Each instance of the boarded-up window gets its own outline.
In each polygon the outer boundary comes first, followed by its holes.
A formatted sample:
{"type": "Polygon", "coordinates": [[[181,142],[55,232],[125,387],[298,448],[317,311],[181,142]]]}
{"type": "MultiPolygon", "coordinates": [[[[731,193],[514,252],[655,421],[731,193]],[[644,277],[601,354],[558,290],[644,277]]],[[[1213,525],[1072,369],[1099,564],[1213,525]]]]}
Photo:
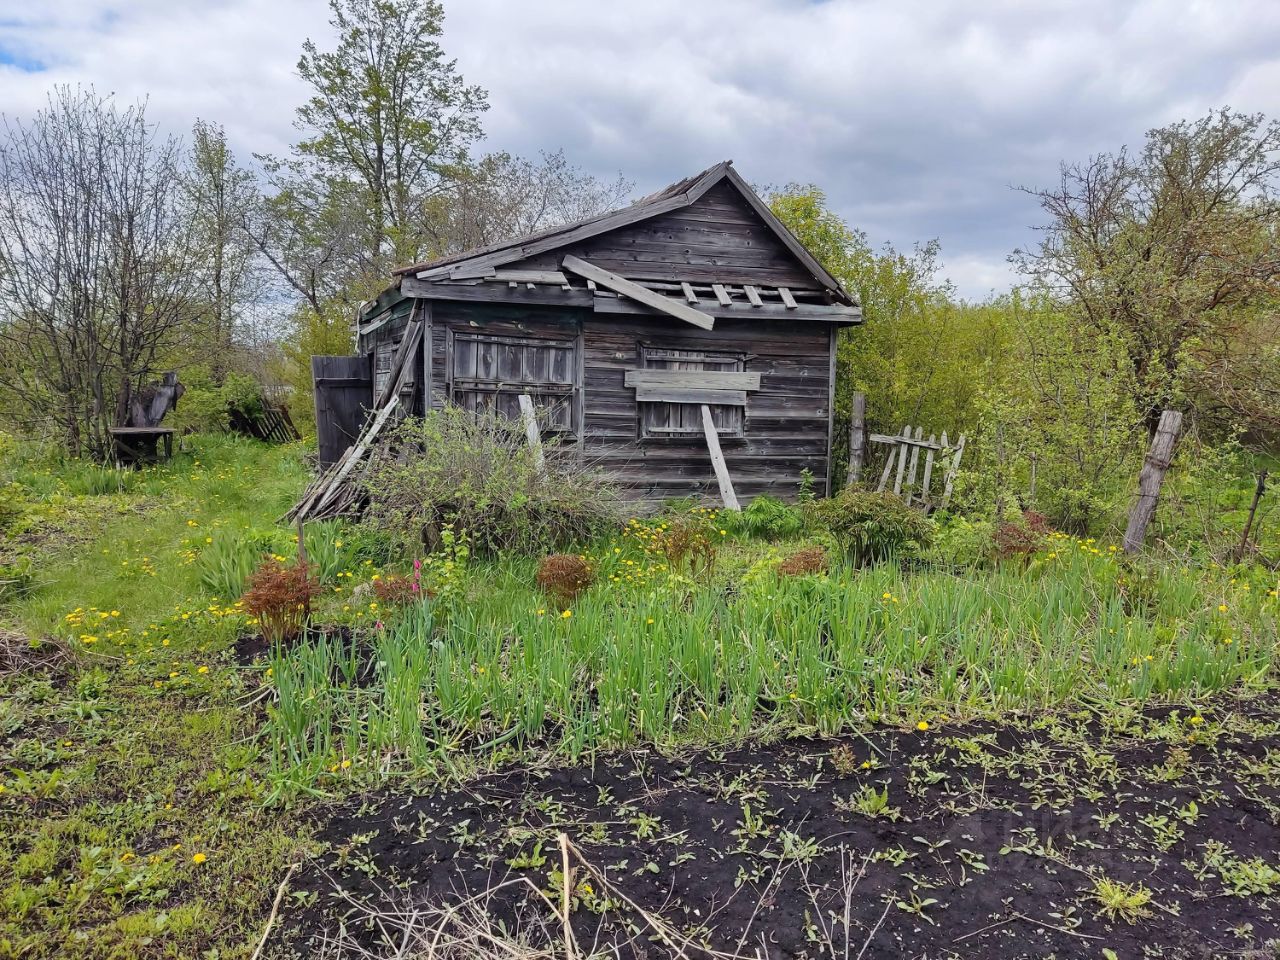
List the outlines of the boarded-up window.
{"type": "MultiPolygon", "coordinates": [[[[700,404],[657,401],[639,402],[641,438],[651,438],[694,435],[702,436],[704,432],[700,404]]],[[[642,346],[642,365],[644,369],[728,372],[741,372],[744,368],[743,354],[718,352],[679,350],[642,346]]],[[[741,437],[744,429],[744,407],[735,405],[711,405],[712,418],[720,437],[741,437]]]]}
{"type": "Polygon", "coordinates": [[[574,398],[577,367],[577,342],[461,333],[452,333],[450,348],[450,398],[455,404],[472,411],[487,410],[512,418],[519,418],[518,396],[528,394],[534,402],[543,431],[549,433],[570,433],[576,431],[574,398]]]}
{"type": "Polygon", "coordinates": [[[383,339],[376,344],[374,351],[374,373],[373,392],[375,397],[379,395],[388,381],[394,358],[399,346],[399,340],[383,339]]]}

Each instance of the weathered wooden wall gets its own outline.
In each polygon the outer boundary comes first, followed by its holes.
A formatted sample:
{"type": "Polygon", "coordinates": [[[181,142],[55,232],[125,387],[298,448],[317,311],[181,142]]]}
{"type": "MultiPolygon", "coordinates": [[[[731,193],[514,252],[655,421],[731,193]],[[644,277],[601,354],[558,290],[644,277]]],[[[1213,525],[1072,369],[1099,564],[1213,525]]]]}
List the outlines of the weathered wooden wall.
{"type": "Polygon", "coordinates": [[[827,480],[830,379],[830,325],[819,321],[720,320],[710,333],[661,317],[597,316],[588,311],[524,306],[436,301],[432,306],[432,406],[441,407],[449,395],[448,332],[541,338],[576,346],[581,392],[576,420],[584,457],[614,475],[634,498],[651,502],[687,494],[715,498],[717,487],[706,443],[701,436],[639,439],[640,413],[635,388],[625,386],[625,371],[641,369],[643,345],[745,354],[744,370],[761,374],[760,390],[748,392],[743,437],[722,439],[722,448],[740,498],[766,493],[786,498],[795,496],[804,469],[813,472],[820,493],[827,480]]]}
{"type": "Polygon", "coordinates": [[[312,356],[312,370],[319,460],[322,468],[335,463],[359,435],[372,399],[371,359],[368,355],[358,356],[312,356]]]}
{"type": "Polygon", "coordinates": [[[603,235],[509,265],[511,269],[557,270],[566,253],[628,278],[667,281],[739,283],[806,288],[815,287],[815,279],[730,185],[721,182],[692,205],[603,235]]]}
{"type": "Polygon", "coordinates": [[[717,497],[717,487],[705,439],[699,436],[637,439],[640,414],[634,388],[625,387],[625,371],[640,368],[642,345],[746,354],[744,370],[761,374],[760,390],[747,393],[743,437],[724,437],[720,443],[740,500],[765,493],[784,498],[795,497],[804,468],[813,472],[820,493],[825,486],[828,469],[829,326],[821,322],[798,320],[785,322],[720,320],[710,333],[670,320],[640,317],[592,318],[585,322],[586,455],[626,483],[636,499],[653,500],[690,495],[717,497]]]}

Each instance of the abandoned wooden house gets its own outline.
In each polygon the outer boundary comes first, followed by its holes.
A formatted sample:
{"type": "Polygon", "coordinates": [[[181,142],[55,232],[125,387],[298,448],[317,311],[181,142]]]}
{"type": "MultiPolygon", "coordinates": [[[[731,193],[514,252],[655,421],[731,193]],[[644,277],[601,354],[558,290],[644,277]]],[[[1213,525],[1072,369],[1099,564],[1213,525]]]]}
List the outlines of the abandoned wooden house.
{"type": "Polygon", "coordinates": [[[334,465],[390,405],[414,413],[448,404],[521,416],[521,395],[532,399],[542,437],[555,436],[606,471],[635,499],[649,501],[688,495],[744,499],[761,493],[793,497],[806,470],[821,494],[830,482],[836,333],[861,319],[857,303],[778,220],[727,161],[620,210],[496,245],[400,269],[391,287],[365,306],[358,319],[358,357],[315,357],[317,419],[322,463],[334,465]]]}

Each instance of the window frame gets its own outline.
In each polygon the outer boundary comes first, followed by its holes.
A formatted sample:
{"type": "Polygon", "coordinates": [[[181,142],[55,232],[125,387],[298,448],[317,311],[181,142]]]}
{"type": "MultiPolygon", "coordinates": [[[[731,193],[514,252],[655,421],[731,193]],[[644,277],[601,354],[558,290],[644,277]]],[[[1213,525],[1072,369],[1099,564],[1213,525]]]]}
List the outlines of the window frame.
{"type": "MultiPolygon", "coordinates": [[[[637,400],[637,439],[643,441],[685,440],[691,438],[702,438],[706,432],[701,420],[700,404],[684,404],[667,401],[637,400]],[[647,421],[646,408],[666,407],[669,422],[673,413],[680,409],[682,420],[687,419],[691,410],[694,414],[692,425],[684,424],[678,427],[655,427],[647,421]]],[[[641,370],[660,370],[673,368],[655,365],[650,362],[663,360],[681,363],[702,362],[704,366],[696,368],[710,372],[744,372],[748,354],[742,351],[694,349],[684,349],[663,345],[640,343],[638,351],[641,370]],[[709,369],[705,363],[718,364],[709,369]]],[[[746,436],[746,406],[710,404],[712,415],[720,441],[744,440],[746,436]]]]}
{"type": "Polygon", "coordinates": [[[582,352],[581,336],[560,338],[512,335],[469,330],[463,331],[448,327],[445,362],[446,398],[450,404],[459,404],[460,393],[516,396],[526,393],[532,396],[539,418],[542,437],[581,438],[583,414],[581,400],[582,391],[581,376],[582,352]],[[457,344],[459,340],[477,345],[539,348],[567,350],[568,362],[564,380],[509,380],[492,377],[457,377],[456,372],[457,344]],[[546,397],[555,397],[567,412],[567,426],[550,426],[542,416],[544,405],[538,401],[546,397]]]}

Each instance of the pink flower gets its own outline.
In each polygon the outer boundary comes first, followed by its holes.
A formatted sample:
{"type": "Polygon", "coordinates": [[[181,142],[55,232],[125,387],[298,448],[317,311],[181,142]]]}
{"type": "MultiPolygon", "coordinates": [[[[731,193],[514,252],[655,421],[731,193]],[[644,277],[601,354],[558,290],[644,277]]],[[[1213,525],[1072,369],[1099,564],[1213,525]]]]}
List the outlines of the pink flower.
{"type": "Polygon", "coordinates": [[[380,630],[384,628],[383,622],[379,620],[375,624],[375,628],[380,630]]]}
{"type": "Polygon", "coordinates": [[[415,559],[413,562],[415,572],[420,571],[422,563],[420,559],[415,559]]]}

